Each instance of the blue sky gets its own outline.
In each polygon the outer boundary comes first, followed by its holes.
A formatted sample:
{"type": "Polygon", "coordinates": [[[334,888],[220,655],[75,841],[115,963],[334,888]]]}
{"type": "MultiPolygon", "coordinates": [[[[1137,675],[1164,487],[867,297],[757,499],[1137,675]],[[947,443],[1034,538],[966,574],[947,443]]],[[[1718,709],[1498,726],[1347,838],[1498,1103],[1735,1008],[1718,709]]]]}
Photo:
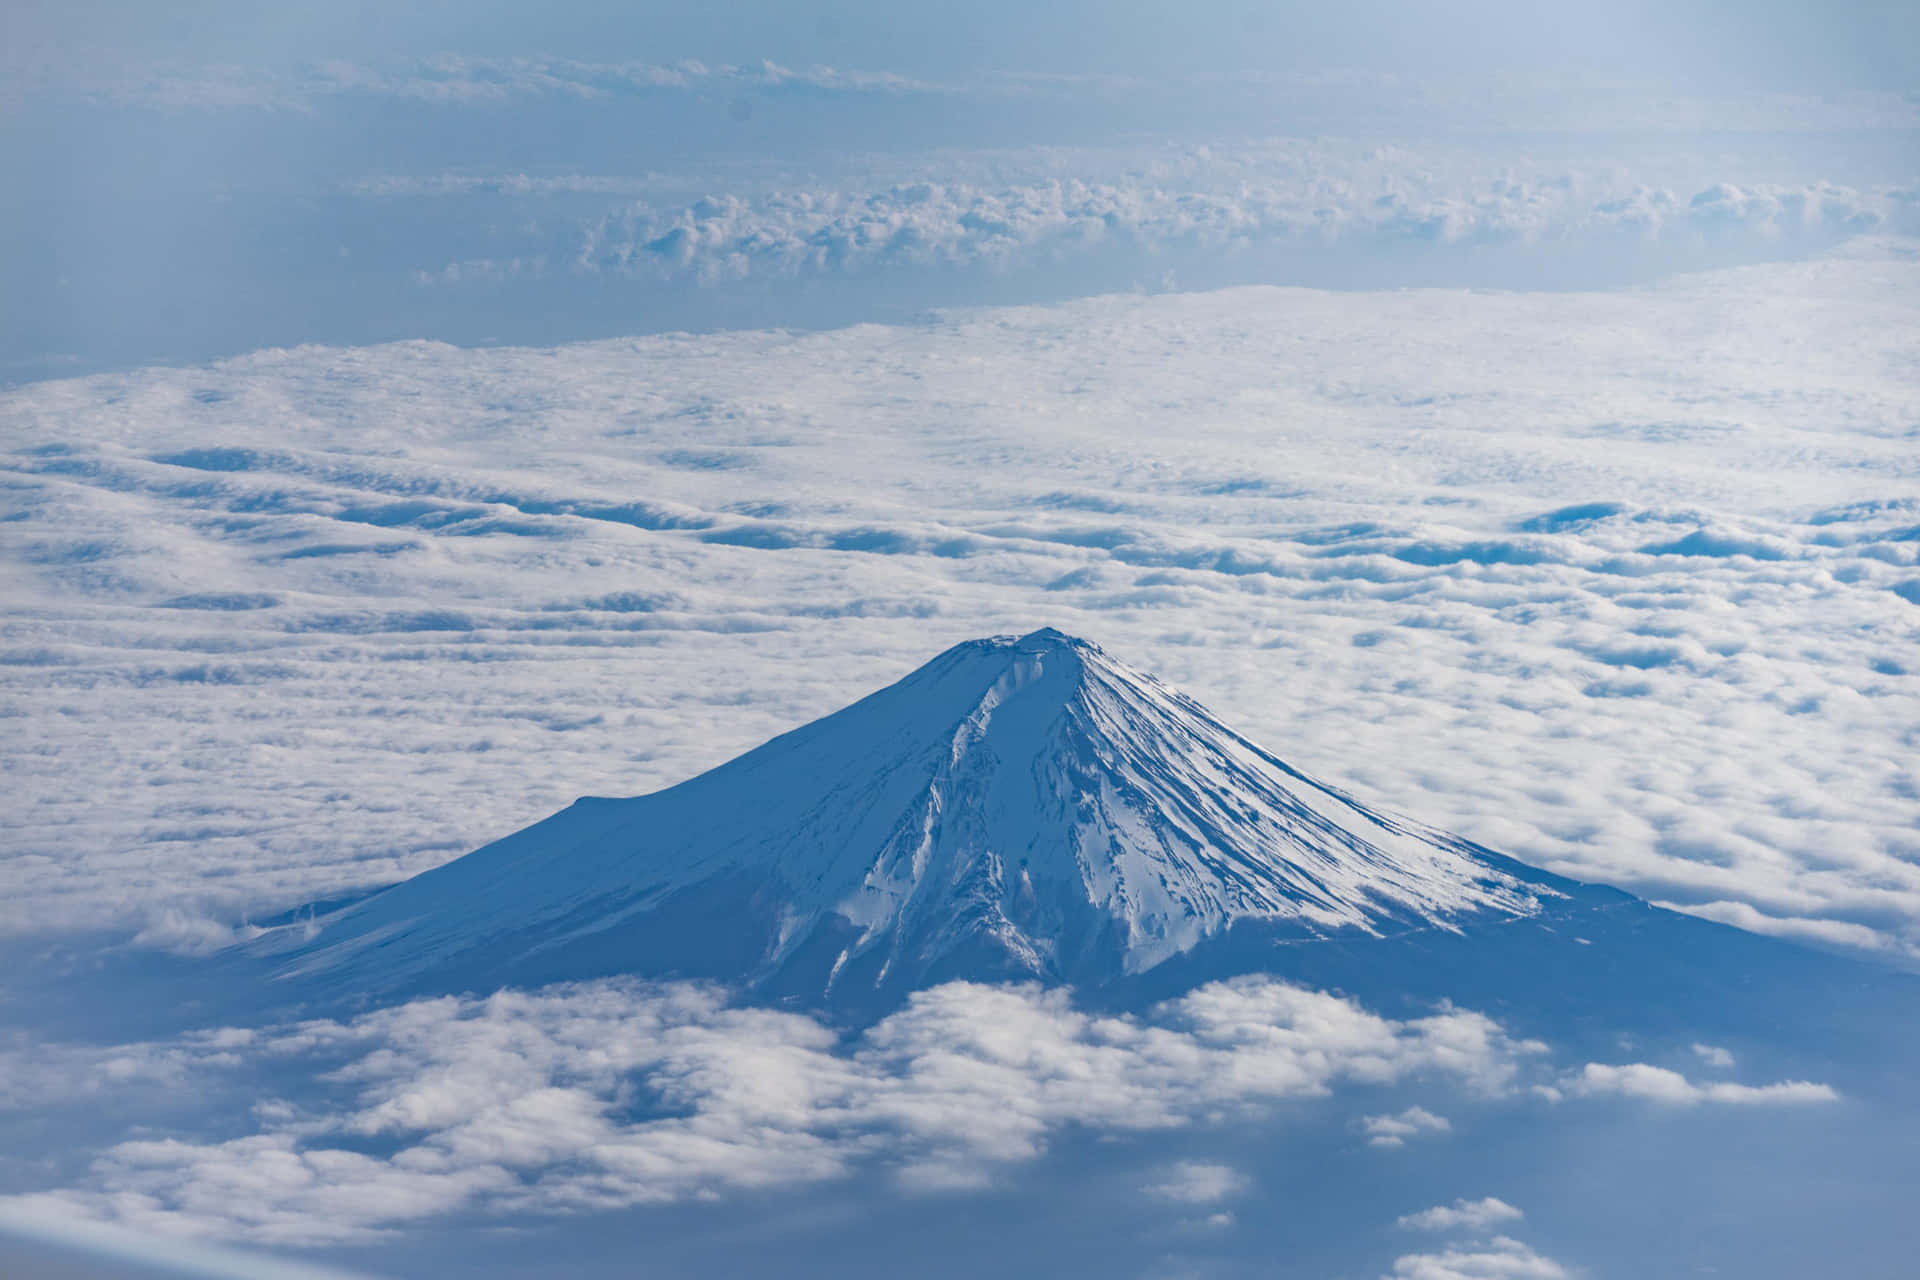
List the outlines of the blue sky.
{"type": "Polygon", "coordinates": [[[1671,84],[1822,90],[1911,88],[1914,16],[1909,6],[1882,0],[1816,6],[1779,0],[1592,5],[1491,0],[1444,3],[1372,0],[1336,5],[1266,4],[1243,0],[1179,4],[1076,0],[1044,7],[998,1],[956,7],[831,1],[816,4],[575,1],[561,4],[344,2],[263,7],[244,3],[188,3],[161,8],[120,0],[12,6],[9,60],[37,62],[48,48],[58,57],[181,58],[197,61],[272,65],[311,59],[421,56],[451,50],[494,56],[630,57],[745,62],[761,59],[895,68],[925,74],[1033,71],[1159,75],[1243,69],[1370,69],[1429,75],[1441,70],[1636,73],[1671,84]]]}
{"type": "Polygon", "coordinates": [[[1908,230],[1915,221],[1913,18],[1904,7],[1419,5],[1367,3],[1341,6],[457,5],[30,5],[9,8],[0,161],[12,175],[0,212],[8,242],[0,378],[10,381],[298,343],[434,337],[465,343],[548,342],[629,332],[895,320],[950,303],[1052,300],[1115,290],[1232,284],[1606,286],[1686,267],[1802,255],[1863,229],[1908,230]]]}

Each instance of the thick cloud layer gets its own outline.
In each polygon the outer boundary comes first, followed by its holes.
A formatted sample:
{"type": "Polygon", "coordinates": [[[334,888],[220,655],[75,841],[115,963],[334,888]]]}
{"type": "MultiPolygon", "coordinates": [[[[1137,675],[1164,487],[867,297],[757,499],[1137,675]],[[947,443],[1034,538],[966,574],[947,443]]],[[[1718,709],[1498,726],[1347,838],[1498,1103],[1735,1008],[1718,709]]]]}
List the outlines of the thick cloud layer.
{"type": "Polygon", "coordinates": [[[16,802],[0,815],[0,928],[116,928],[183,951],[216,946],[244,921],[423,870],[589,794],[633,794],[675,782],[890,681],[956,640],[1053,623],[1160,674],[1296,765],[1533,862],[1760,930],[1903,957],[1918,943],[1920,495],[1911,379],[1920,277],[1899,241],[1871,255],[1723,273],[1607,296],[1274,291],[1109,299],[811,336],[752,333],[487,352],[416,343],[364,350],[270,352],[216,366],[42,384],[0,398],[0,573],[11,609],[0,629],[0,760],[16,802]]]}

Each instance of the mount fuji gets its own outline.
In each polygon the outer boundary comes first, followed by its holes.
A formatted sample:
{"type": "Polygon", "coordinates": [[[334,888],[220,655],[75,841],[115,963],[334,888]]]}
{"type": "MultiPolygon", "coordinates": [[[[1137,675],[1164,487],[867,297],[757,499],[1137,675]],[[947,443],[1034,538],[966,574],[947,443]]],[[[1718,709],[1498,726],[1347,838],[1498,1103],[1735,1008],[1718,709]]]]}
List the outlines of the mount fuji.
{"type": "Polygon", "coordinates": [[[629,971],[722,977],[778,993],[857,1001],[955,978],[1030,979],[1091,985],[1145,973],[1253,925],[1272,940],[1373,937],[1537,916],[1575,886],[1445,834],[1374,810],[1294,769],[1230,730],[1204,708],[1084,641],[1048,630],[961,643],[894,685],[674,788],[634,799],[583,799],[553,817],[339,912],[315,927],[263,941],[286,975],[341,981],[362,992],[438,977],[473,985],[629,971]]]}
{"type": "Polygon", "coordinates": [[[883,1017],[920,991],[952,981],[1066,984],[1086,1006],[1135,1011],[1236,974],[1263,974],[1355,997],[1384,1012],[1416,1017],[1445,1001],[1487,1012],[1517,1031],[1596,1051],[1629,1040],[1712,1037],[1765,1052],[1784,1069],[1901,1062],[1920,1042],[1905,1011],[1920,1011],[1920,983],[1911,976],[1656,907],[1619,889],[1564,878],[1367,804],[1294,768],[1230,729],[1202,706],[1083,640],[1049,629],[958,644],[897,683],[686,782],[636,799],[590,798],[450,863],[335,910],[274,928],[228,955],[251,999],[322,1013],[416,997],[618,976],[716,981],[758,1001],[824,1010],[855,1025],[883,1017]]]}
{"type": "MultiPolygon", "coordinates": [[[[101,1193],[259,1217],[263,1185],[296,1206],[374,1203],[373,1222],[420,1204],[639,1207],[587,1244],[611,1275],[631,1272],[633,1239],[674,1243],[685,1275],[781,1269],[774,1252],[868,1259],[865,1274],[976,1274],[988,1261],[948,1234],[991,1213],[1053,1270],[1075,1272],[1130,1219],[1205,1192],[1207,1223],[1240,1188],[1267,1186],[1297,1213],[1247,1216],[1249,1276],[1300,1245],[1294,1223],[1322,1222],[1299,1274],[1362,1274],[1324,1251],[1380,1231],[1379,1200],[1499,1207],[1513,1184],[1576,1224],[1590,1219],[1597,1184],[1639,1225],[1575,1241],[1588,1256],[1671,1259],[1679,1248],[1741,1261],[1740,1275],[1822,1274],[1808,1259],[1845,1231],[1885,1252],[1911,1181],[1920,1008],[1916,976],[1744,932],[1550,873],[1361,802],[1254,745],[1199,705],[1084,641],[1045,630],[960,643],[892,686],[675,787],[632,799],[591,799],[411,880],[163,970],[134,953],[32,991],[34,1019],[76,1043],[109,1036],[117,1071],[152,1061],[169,1090],[176,1057],[223,1073],[209,1096],[248,1105],[247,1116],[189,1116],[214,1142],[136,1139],[97,1167],[101,1193]],[[678,1187],[770,1187],[762,1179],[836,1180],[898,1157],[938,1185],[982,1190],[964,1213],[932,1208],[874,1253],[847,1244],[867,1220],[795,1211],[793,1228],[737,1241],[711,1217],[670,1208],[678,1187]],[[420,1178],[432,1192],[390,1211],[373,1179],[420,1178]]],[[[422,1275],[484,1269],[501,1238],[463,1223],[421,1244],[422,1275]]],[[[1516,1246],[1470,1254],[1505,1274],[1568,1274],[1516,1246]]],[[[570,1266],[583,1249],[572,1215],[563,1229],[570,1266]]],[[[759,1232],[768,1200],[742,1206],[759,1232]]]]}
{"type": "Polygon", "coordinates": [[[589,798],[484,848],[316,920],[277,929],[247,946],[286,990],[323,1003],[621,975],[717,979],[772,999],[878,1012],[945,980],[1044,981],[1122,1002],[1168,994],[1232,973],[1261,971],[1386,999],[1465,998],[1513,1012],[1550,1011],[1555,1024],[1604,1012],[1713,1021],[1814,973],[1828,993],[1873,970],[1652,907],[1626,893],[1562,878],[1360,802],[1247,741],[1198,704],[1082,640],[1049,629],[958,644],[894,685],[675,787],[632,799],[589,798]]]}

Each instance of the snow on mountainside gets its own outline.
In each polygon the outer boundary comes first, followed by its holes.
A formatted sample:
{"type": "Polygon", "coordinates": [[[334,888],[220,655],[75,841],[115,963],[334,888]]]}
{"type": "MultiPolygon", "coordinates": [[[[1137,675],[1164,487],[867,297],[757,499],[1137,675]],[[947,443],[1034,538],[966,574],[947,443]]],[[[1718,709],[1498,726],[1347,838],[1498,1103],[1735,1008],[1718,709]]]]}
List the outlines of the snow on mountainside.
{"type": "Polygon", "coordinates": [[[722,977],[803,996],[908,988],[956,977],[1098,981],[1148,970],[1253,918],[1285,937],[1362,936],[1534,915],[1565,883],[1425,827],[1373,811],[1250,744],[1196,703],[1081,640],[1044,630],[959,644],[894,685],[676,787],[631,800],[584,799],[553,817],[320,921],[260,940],[285,975],[377,991],[410,985],[546,980],[624,971],[722,977]]]}

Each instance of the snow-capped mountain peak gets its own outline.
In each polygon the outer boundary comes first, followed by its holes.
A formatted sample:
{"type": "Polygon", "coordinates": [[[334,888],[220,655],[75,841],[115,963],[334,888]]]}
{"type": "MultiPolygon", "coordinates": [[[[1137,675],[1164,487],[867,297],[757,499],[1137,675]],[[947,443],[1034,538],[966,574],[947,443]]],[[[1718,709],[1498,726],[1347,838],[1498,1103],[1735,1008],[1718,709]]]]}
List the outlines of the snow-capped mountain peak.
{"type": "Polygon", "coordinates": [[[812,995],[911,988],[952,977],[1035,977],[1093,983],[1143,971],[1222,936],[1239,921],[1297,938],[1455,927],[1474,917],[1533,915],[1558,882],[1449,836],[1369,809],[1254,746],[1199,705],[1084,641],[1045,629],[959,644],[895,684],[676,787],[630,800],[584,799],[556,816],[339,913],[286,957],[288,973],[333,974],[376,989],[442,973],[514,980],[622,971],[710,974],[812,995]]]}

